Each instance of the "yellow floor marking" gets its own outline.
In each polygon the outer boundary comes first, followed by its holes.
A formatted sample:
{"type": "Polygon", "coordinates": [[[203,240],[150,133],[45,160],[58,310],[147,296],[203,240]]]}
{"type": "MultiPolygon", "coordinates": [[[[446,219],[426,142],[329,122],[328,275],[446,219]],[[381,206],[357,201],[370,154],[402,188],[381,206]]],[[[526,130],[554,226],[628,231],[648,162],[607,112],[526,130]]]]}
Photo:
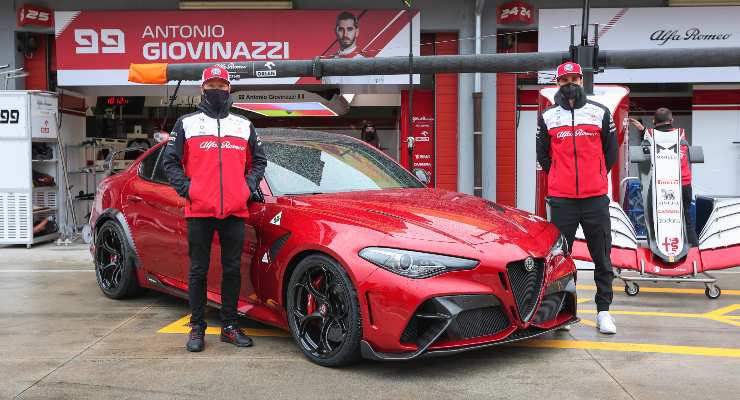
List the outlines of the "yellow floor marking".
{"type": "Polygon", "coordinates": [[[578,304],[590,301],[592,299],[588,298],[578,298],[577,301],[578,304]]]}
{"type": "MultiPolygon", "coordinates": [[[[517,347],[569,349],[596,350],[628,352],[655,353],[720,357],[740,358],[740,348],[728,348],[650,344],[634,343],[569,340],[547,339],[534,339],[510,344],[517,347]]],[[[641,315],[652,314],[689,316],[693,318],[697,316],[720,318],[725,314],[740,309],[740,304],[736,304],[703,314],[671,313],[631,312],[610,311],[614,314],[641,315]]],[[[160,329],[158,333],[174,333],[185,334],[190,332],[188,324],[191,315],[187,315],[160,329]]],[[[246,334],[253,336],[266,336],[289,337],[289,333],[276,329],[243,328],[246,334]]],[[[205,333],[211,335],[220,334],[220,328],[214,327],[208,327],[205,333]]],[[[591,320],[583,318],[579,322],[584,325],[595,327],[596,323],[591,320]]],[[[595,310],[580,310],[587,313],[595,313],[595,310]]],[[[740,317],[723,317],[736,319],[740,317]]]]}
{"type": "MultiPolygon", "coordinates": [[[[740,327],[740,317],[727,315],[728,314],[735,311],[740,310],[740,304],[734,304],[704,313],[685,313],[665,312],[643,311],[625,311],[611,310],[610,313],[614,315],[652,316],[657,317],[693,318],[703,319],[707,319],[734,326],[740,327]]],[[[590,309],[579,309],[578,312],[581,313],[596,314],[596,310],[590,309]]]]}
{"type": "MultiPolygon", "coordinates": [[[[679,288],[644,287],[640,286],[640,292],[662,293],[685,294],[698,294],[705,295],[705,289],[679,288]]],[[[721,293],[722,297],[726,295],[731,296],[740,296],[740,290],[729,290],[722,289],[721,293]]],[[[594,291],[596,290],[596,286],[592,285],[578,285],[576,289],[594,291]]],[[[614,286],[613,288],[615,292],[623,290],[623,286],[614,286]]]]}
{"type": "Polygon", "coordinates": [[[571,340],[541,339],[526,341],[513,344],[513,346],[539,348],[577,349],[592,350],[599,350],[629,352],[654,353],[722,357],[740,358],[740,348],[728,348],[668,345],[614,342],[589,341],[571,340]]]}
{"type": "Polygon", "coordinates": [[[580,319],[580,323],[587,326],[596,327],[596,322],[588,319],[582,318],[580,319]]]}
{"type": "MultiPolygon", "coordinates": [[[[190,329],[189,325],[190,315],[187,315],[182,318],[160,329],[157,333],[184,334],[189,333],[190,329]]],[[[250,336],[288,337],[291,336],[286,332],[277,329],[242,328],[243,332],[250,336]]],[[[209,335],[216,335],[220,334],[221,329],[218,327],[208,327],[205,333],[209,335]]]]}

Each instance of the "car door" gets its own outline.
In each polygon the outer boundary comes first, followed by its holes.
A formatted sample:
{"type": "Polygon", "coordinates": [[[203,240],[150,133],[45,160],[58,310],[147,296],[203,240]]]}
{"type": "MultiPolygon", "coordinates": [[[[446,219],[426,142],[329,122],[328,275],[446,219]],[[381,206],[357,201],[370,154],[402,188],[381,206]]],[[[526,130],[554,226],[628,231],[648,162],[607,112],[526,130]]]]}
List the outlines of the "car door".
{"type": "MultiPolygon", "coordinates": [[[[258,236],[260,219],[264,213],[264,202],[253,201],[248,204],[250,214],[249,218],[245,221],[245,233],[244,246],[241,259],[241,285],[239,303],[239,311],[244,312],[248,311],[242,308],[247,303],[253,303],[257,301],[254,296],[255,290],[255,277],[257,276],[253,268],[258,266],[255,256],[259,240],[258,236]]],[[[214,235],[211,251],[210,266],[208,276],[208,296],[210,300],[220,301],[222,270],[220,242],[217,231],[214,235]]],[[[264,183],[260,186],[264,187],[264,183]]]]}
{"type": "Polygon", "coordinates": [[[123,193],[123,203],[124,211],[132,231],[143,268],[151,273],[183,282],[187,282],[187,235],[183,213],[185,202],[168,183],[162,165],[162,150],[165,146],[160,146],[146,156],[141,162],[137,176],[129,181],[123,193]]]}

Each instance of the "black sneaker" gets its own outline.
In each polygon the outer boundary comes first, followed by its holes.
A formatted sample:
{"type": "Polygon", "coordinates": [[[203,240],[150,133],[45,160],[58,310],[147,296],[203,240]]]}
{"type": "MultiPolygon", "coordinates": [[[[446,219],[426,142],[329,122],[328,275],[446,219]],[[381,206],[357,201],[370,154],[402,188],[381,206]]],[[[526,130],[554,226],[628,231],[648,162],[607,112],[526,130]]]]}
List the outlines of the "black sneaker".
{"type": "Polygon", "coordinates": [[[188,341],[186,345],[186,349],[191,352],[199,352],[204,350],[205,344],[204,338],[205,332],[205,328],[201,327],[193,327],[190,332],[188,341]]]}
{"type": "Polygon", "coordinates": [[[237,324],[231,324],[222,328],[221,335],[220,337],[222,342],[230,343],[236,346],[241,347],[249,347],[253,345],[252,339],[241,331],[237,324]]]}

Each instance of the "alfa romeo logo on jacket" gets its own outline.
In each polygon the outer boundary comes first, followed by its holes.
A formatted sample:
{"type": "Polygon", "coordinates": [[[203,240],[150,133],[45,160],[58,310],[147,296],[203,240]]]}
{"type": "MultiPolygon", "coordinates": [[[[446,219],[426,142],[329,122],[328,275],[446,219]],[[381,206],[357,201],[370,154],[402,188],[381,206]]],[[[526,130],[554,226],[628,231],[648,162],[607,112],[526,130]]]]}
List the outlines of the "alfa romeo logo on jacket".
{"type": "MultiPolygon", "coordinates": [[[[201,143],[199,147],[204,150],[208,151],[212,149],[216,149],[219,147],[217,141],[206,141],[201,143]]],[[[245,151],[247,147],[241,146],[233,145],[228,141],[224,141],[220,144],[222,149],[232,149],[236,150],[245,151]]]]}

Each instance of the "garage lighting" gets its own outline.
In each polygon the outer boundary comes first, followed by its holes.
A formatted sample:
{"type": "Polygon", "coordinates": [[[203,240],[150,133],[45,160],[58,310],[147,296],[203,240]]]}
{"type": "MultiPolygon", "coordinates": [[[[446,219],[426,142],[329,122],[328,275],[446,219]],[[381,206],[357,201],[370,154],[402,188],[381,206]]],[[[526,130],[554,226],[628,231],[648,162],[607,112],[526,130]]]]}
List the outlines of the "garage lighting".
{"type": "Polygon", "coordinates": [[[233,0],[213,1],[203,0],[199,1],[183,0],[179,2],[179,8],[184,10],[225,9],[292,9],[293,7],[292,0],[250,0],[233,0]]]}
{"type": "Polygon", "coordinates": [[[276,103],[261,103],[242,102],[238,103],[234,103],[233,107],[241,109],[269,117],[309,117],[313,116],[326,117],[334,117],[339,115],[336,112],[319,102],[276,103]]]}

